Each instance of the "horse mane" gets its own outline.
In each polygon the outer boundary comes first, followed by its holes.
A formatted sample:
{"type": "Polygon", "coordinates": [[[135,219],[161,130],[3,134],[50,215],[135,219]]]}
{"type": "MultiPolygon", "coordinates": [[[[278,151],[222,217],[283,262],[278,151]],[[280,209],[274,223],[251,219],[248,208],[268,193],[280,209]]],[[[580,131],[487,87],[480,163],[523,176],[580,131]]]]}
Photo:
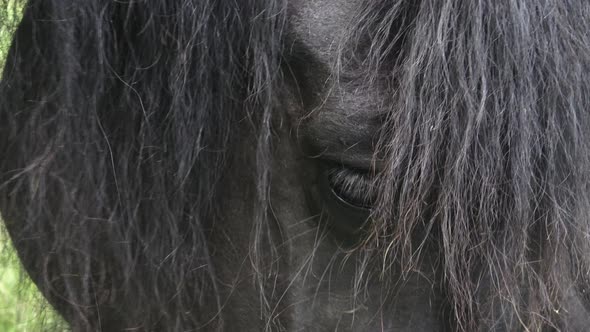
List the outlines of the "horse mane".
{"type": "MultiPolygon", "coordinates": [[[[270,110],[267,105],[278,55],[276,40],[281,30],[271,1],[87,1],[51,1],[29,1],[6,63],[0,90],[2,212],[7,223],[27,223],[18,228],[22,233],[11,234],[22,260],[30,271],[40,271],[33,279],[56,305],[74,311],[61,314],[83,325],[73,329],[94,330],[98,305],[108,307],[119,300],[123,308],[129,296],[133,297],[134,316],[124,318],[148,326],[157,322],[168,329],[207,324],[197,311],[206,304],[220,306],[207,243],[208,229],[213,221],[216,197],[216,184],[223,173],[226,159],[238,137],[237,122],[249,118],[253,131],[268,132],[270,110]],[[56,281],[47,279],[51,270],[69,276],[56,281]]],[[[261,163],[265,163],[269,136],[261,135],[259,146],[261,163]]]]}
{"type": "Polygon", "coordinates": [[[368,79],[385,76],[393,91],[379,145],[387,165],[380,179],[380,200],[374,216],[375,221],[367,244],[371,252],[382,246],[384,269],[399,260],[408,272],[416,266],[426,241],[438,242],[446,287],[459,327],[471,331],[480,330],[482,326],[504,326],[508,331],[518,326],[535,332],[548,327],[567,330],[583,329],[575,322],[587,313],[589,221],[589,123],[588,109],[590,86],[584,75],[590,71],[590,48],[588,7],[580,2],[545,1],[523,4],[493,1],[425,1],[419,3],[391,2],[371,6],[361,13],[350,43],[368,50],[360,61],[369,69],[368,79]]]}
{"type": "MultiPolygon", "coordinates": [[[[6,61],[0,88],[0,209],[21,260],[42,292],[78,330],[94,330],[125,321],[147,329],[187,330],[205,326],[223,327],[222,304],[208,242],[216,219],[222,177],[241,137],[255,136],[255,171],[250,174],[259,208],[252,240],[252,264],[259,267],[258,288],[265,302],[264,274],[281,273],[266,255],[275,244],[269,235],[267,215],[273,146],[272,120],[280,90],[285,88],[282,67],[286,54],[284,31],[288,28],[286,0],[180,0],[107,1],[29,0],[6,61]],[[124,307],[132,308],[122,317],[117,310],[124,307]],[[101,321],[100,314],[114,321],[101,321]]],[[[368,83],[391,86],[377,154],[387,168],[378,176],[379,194],[371,228],[358,251],[381,264],[382,278],[392,278],[391,267],[400,263],[406,274],[418,265],[426,242],[439,248],[443,282],[458,330],[471,331],[495,325],[531,330],[574,329],[588,316],[589,233],[590,105],[590,13],[585,0],[528,2],[451,0],[391,1],[369,2],[358,15],[348,34],[337,66],[343,72],[366,68],[361,74],[368,83]]]]}

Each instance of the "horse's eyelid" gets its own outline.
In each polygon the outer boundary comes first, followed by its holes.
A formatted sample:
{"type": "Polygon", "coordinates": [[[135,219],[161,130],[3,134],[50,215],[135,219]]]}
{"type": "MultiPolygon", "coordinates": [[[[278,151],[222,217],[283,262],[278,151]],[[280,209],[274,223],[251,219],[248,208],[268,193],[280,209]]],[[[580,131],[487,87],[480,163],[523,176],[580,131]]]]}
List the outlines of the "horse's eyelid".
{"type": "Polygon", "coordinates": [[[344,168],[334,169],[327,172],[328,182],[335,195],[345,202],[353,206],[360,208],[371,208],[375,199],[372,188],[373,184],[369,174],[359,170],[344,168]]]}

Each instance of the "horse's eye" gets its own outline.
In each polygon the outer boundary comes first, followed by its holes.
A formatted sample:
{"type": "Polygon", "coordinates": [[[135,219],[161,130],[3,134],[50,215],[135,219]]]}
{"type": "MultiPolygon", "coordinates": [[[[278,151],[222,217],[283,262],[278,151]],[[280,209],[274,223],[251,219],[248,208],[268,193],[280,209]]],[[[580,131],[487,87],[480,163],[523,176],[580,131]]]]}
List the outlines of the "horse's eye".
{"type": "Polygon", "coordinates": [[[329,215],[329,220],[332,230],[344,236],[358,236],[362,231],[369,218],[374,200],[373,182],[369,174],[345,167],[329,168],[323,174],[319,186],[324,205],[329,215]]]}
{"type": "Polygon", "coordinates": [[[328,170],[326,174],[330,186],[335,195],[346,204],[356,208],[369,209],[371,208],[375,200],[373,187],[373,183],[371,177],[367,172],[343,167],[328,170]]]}

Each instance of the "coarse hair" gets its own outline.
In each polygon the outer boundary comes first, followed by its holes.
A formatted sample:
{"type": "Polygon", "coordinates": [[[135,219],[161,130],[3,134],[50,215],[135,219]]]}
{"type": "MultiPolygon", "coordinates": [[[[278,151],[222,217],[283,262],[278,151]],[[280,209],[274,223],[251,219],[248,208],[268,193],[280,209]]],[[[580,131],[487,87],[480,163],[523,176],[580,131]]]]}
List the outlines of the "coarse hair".
{"type": "MultiPolygon", "coordinates": [[[[29,0],[7,59],[0,85],[0,210],[23,264],[42,292],[76,330],[107,330],[122,323],[142,329],[185,331],[204,327],[223,329],[222,306],[209,241],[219,211],[220,179],[227,174],[227,162],[245,136],[255,137],[255,171],[250,174],[258,210],[253,234],[249,234],[261,303],[266,301],[266,275],[282,273],[273,263],[277,244],[268,230],[268,190],[272,177],[273,114],[280,105],[280,91],[284,88],[285,31],[289,29],[287,0],[133,0],[123,1],[29,0]]],[[[419,264],[424,246],[438,247],[442,286],[452,308],[451,316],[457,330],[472,331],[501,326],[509,330],[575,330],[589,313],[589,278],[590,80],[590,4],[585,0],[545,0],[520,2],[509,0],[368,0],[349,28],[336,68],[371,84],[390,87],[376,155],[387,167],[376,178],[379,192],[368,232],[357,249],[367,259],[358,272],[359,278],[378,261],[381,278],[403,278],[419,264]],[[402,266],[402,276],[391,273],[393,264],[402,266]]]]}

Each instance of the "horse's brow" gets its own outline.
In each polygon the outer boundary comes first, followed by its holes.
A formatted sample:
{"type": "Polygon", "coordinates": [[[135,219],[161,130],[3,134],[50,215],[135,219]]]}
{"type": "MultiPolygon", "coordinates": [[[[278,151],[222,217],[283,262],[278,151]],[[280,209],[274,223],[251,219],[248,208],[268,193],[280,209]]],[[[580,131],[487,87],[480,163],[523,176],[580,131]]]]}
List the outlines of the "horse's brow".
{"type": "Polygon", "coordinates": [[[317,115],[305,123],[301,125],[301,133],[305,141],[315,157],[331,160],[357,168],[366,169],[372,168],[381,169],[380,164],[375,158],[375,144],[378,138],[382,123],[378,117],[373,116],[369,113],[359,114],[349,117],[336,111],[327,108],[319,111],[317,115]]]}

